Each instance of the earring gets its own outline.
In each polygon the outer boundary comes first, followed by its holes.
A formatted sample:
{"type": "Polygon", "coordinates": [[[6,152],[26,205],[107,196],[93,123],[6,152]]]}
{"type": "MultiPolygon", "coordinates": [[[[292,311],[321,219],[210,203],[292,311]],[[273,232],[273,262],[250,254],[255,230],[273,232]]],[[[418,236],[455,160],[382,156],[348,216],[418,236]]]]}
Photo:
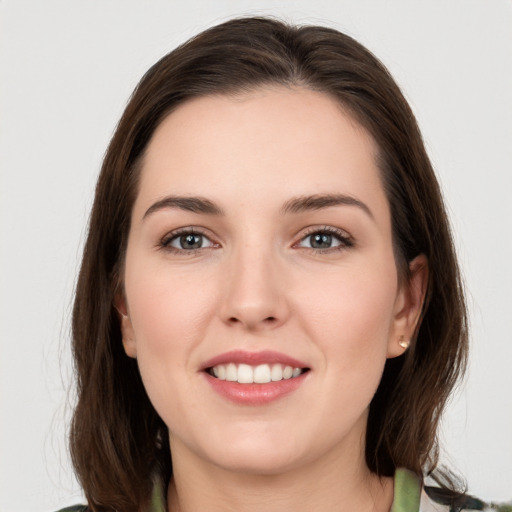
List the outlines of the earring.
{"type": "Polygon", "coordinates": [[[410,340],[406,340],[404,336],[402,334],[399,338],[398,343],[402,348],[406,349],[408,348],[410,344],[410,340]]]}

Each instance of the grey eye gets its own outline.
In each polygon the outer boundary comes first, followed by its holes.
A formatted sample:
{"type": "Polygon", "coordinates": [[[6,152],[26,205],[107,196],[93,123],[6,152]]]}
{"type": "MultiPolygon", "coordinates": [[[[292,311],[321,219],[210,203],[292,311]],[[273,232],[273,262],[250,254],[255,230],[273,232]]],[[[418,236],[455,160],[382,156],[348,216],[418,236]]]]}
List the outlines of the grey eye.
{"type": "Polygon", "coordinates": [[[327,232],[321,232],[321,231],[309,235],[305,237],[301,241],[299,245],[300,247],[304,247],[316,249],[328,249],[340,246],[344,244],[341,238],[337,236],[327,232]]]}
{"type": "Polygon", "coordinates": [[[184,250],[193,250],[213,246],[212,242],[205,236],[201,234],[195,233],[185,233],[175,237],[170,241],[169,245],[177,249],[184,250]]]}
{"type": "Polygon", "coordinates": [[[310,236],[310,246],[313,248],[317,248],[322,249],[331,247],[333,239],[332,235],[322,233],[318,233],[310,236]]]}

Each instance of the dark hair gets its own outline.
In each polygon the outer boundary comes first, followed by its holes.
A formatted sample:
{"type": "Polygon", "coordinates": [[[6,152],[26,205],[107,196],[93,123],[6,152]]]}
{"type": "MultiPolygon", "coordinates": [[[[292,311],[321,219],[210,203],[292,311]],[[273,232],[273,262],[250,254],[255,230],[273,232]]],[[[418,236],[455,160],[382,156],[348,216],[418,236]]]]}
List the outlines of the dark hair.
{"type": "Polygon", "coordinates": [[[149,497],[155,472],[167,480],[172,472],[167,429],[147,397],[135,361],[124,354],[118,316],[113,304],[119,285],[142,156],[157,126],[173,109],[189,99],[206,95],[239,93],[266,85],[307,88],[330,95],[372,135],[379,147],[378,164],[391,210],[393,243],[400,278],[408,279],[408,262],[421,253],[428,259],[429,273],[428,287],[420,325],[405,355],[387,361],[382,380],[370,407],[366,443],[366,463],[376,474],[392,476],[396,467],[404,466],[419,474],[433,470],[437,463],[437,425],[448,397],[465,366],[467,350],[466,308],[449,225],[438,184],[413,113],[388,71],[370,52],[352,38],[328,27],[291,26],[270,18],[237,18],[207,30],[162,58],[144,76],[134,92],[111,140],[99,178],[74,302],[72,328],[78,395],[70,436],[73,463],[92,510],[139,510],[149,497]]]}

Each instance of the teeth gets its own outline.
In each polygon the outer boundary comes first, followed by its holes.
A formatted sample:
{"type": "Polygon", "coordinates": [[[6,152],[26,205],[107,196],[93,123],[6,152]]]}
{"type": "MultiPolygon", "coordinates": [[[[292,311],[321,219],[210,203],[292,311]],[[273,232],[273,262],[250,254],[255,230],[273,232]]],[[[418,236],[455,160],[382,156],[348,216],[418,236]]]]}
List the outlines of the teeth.
{"type": "MultiPolygon", "coordinates": [[[[221,365],[217,367],[217,373],[215,376],[222,380],[225,380],[226,378],[226,370],[225,366],[221,365]]],[[[213,369],[215,370],[215,368],[213,369]]]]}
{"type": "Polygon", "coordinates": [[[258,366],[254,368],[253,377],[253,382],[258,383],[266,383],[271,382],[271,371],[269,365],[265,364],[258,366]]]}
{"type": "Polygon", "coordinates": [[[262,364],[254,367],[246,364],[238,364],[230,363],[226,365],[217,365],[211,369],[211,373],[220,380],[224,380],[246,384],[255,383],[261,384],[278,381],[285,380],[296,377],[302,374],[302,369],[286,365],[276,364],[271,365],[266,364],[262,364]]]}
{"type": "Polygon", "coordinates": [[[271,377],[272,381],[279,381],[283,379],[283,370],[281,365],[279,364],[274,364],[272,367],[271,373],[271,377]]]}
{"type": "Polygon", "coordinates": [[[237,367],[235,364],[231,363],[227,365],[226,370],[226,380],[229,381],[237,381],[238,375],[237,367]]]}
{"type": "Polygon", "coordinates": [[[244,364],[240,364],[239,366],[238,364],[238,376],[237,381],[240,383],[253,383],[254,381],[254,373],[252,367],[248,365],[244,364]]]}

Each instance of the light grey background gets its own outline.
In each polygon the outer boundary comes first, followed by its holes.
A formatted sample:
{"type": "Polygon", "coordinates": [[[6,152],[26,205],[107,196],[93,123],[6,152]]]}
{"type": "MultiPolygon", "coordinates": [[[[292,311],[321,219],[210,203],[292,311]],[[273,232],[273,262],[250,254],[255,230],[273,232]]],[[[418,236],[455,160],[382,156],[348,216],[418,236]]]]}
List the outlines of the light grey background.
{"type": "Polygon", "coordinates": [[[234,15],[271,13],[291,21],[329,25],[353,35],[383,60],[401,85],[416,114],[444,190],[469,291],[472,328],[471,368],[464,388],[455,397],[447,413],[442,433],[445,449],[443,460],[466,476],[471,491],[486,499],[512,499],[512,298],[512,24],[511,0],[386,0],[211,1],[14,1],[4,0],[0,2],[0,442],[0,512],[50,511],[79,500],[80,492],[73,478],[66,450],[66,427],[73,399],[69,347],[69,319],[72,291],[95,181],[104,150],[131,91],[145,70],[165,53],[198,31],[234,15]]]}

